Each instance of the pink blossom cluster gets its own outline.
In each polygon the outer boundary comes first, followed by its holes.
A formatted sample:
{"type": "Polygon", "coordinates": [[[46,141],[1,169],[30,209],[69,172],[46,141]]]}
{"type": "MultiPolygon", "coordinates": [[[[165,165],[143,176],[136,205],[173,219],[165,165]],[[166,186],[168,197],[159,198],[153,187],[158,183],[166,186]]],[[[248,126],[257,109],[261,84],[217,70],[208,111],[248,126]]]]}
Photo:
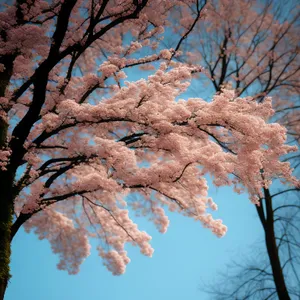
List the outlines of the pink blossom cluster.
{"type": "Polygon", "coordinates": [[[0,166],[1,170],[6,170],[6,166],[8,162],[10,154],[11,154],[9,150],[0,150],[0,166]]]}
{"type": "MultiPolygon", "coordinates": [[[[58,105],[57,113],[46,113],[40,126],[47,132],[54,131],[66,124],[66,129],[59,132],[52,140],[53,145],[65,139],[65,149],[59,149],[53,157],[67,157],[71,160],[83,155],[85,160],[65,173],[65,177],[53,184],[52,189],[44,193],[38,189],[39,198],[31,191],[31,197],[24,197],[26,210],[33,206],[29,202],[34,198],[38,200],[39,205],[48,201],[54,201],[63,195],[69,195],[70,201],[83,201],[84,210],[81,215],[82,229],[78,234],[87,235],[83,229],[92,224],[97,236],[111,247],[107,252],[103,246],[99,246],[99,252],[109,270],[116,274],[122,274],[129,260],[124,249],[125,243],[129,242],[140,247],[143,254],[151,256],[153,251],[149,243],[151,237],[140,231],[129,217],[125,199],[131,193],[139,193],[145,200],[139,198],[131,204],[132,209],[148,215],[161,232],[166,232],[169,222],[163,210],[167,207],[197,220],[218,236],[223,236],[227,230],[220,220],[215,220],[207,209],[217,210],[217,206],[208,195],[208,188],[204,174],[213,175],[215,186],[232,185],[246,188],[253,202],[275,175],[295,184],[296,180],[291,174],[288,163],[280,162],[279,157],[295,149],[285,144],[285,129],[279,125],[265,123],[273,112],[270,98],[260,104],[249,98],[237,98],[232,90],[225,90],[214,97],[212,102],[207,102],[201,99],[173,100],[187,88],[186,82],[191,76],[192,69],[181,66],[168,71],[161,68],[147,79],[129,83],[117,91],[112,97],[97,104],[79,104],[73,100],[64,100],[58,105]],[[119,141],[111,134],[112,130],[124,137],[140,133],[140,138],[127,145],[125,139],[119,141]],[[145,161],[151,164],[147,167],[142,167],[145,161]],[[260,176],[263,168],[265,177],[260,176]]],[[[40,170],[43,162],[35,162],[34,153],[30,164],[40,170]]],[[[48,168],[53,171],[61,169],[59,164],[54,164],[48,168]]]]}
{"type": "Polygon", "coordinates": [[[71,219],[67,218],[64,214],[51,209],[45,209],[45,210],[32,218],[25,224],[25,228],[28,232],[32,227],[36,228],[35,232],[41,240],[47,238],[51,245],[53,252],[59,254],[60,260],[57,266],[59,269],[66,270],[71,274],[75,274],[78,273],[80,265],[83,261],[90,253],[90,246],[86,235],[81,228],[76,228],[71,219]]]}

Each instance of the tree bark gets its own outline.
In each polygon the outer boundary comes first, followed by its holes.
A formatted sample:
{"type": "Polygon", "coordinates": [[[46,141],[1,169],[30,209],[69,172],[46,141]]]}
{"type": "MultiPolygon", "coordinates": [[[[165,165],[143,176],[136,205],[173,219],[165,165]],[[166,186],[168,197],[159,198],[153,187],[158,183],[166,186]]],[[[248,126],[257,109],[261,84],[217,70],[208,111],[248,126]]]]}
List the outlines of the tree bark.
{"type": "Polygon", "coordinates": [[[4,296],[10,276],[10,270],[11,244],[11,230],[13,215],[13,210],[12,187],[12,178],[9,173],[4,171],[0,171],[0,186],[1,194],[0,203],[1,207],[0,212],[0,300],[4,300],[4,296]]]}
{"type": "MultiPolygon", "coordinates": [[[[14,176],[13,172],[6,170],[2,170],[0,167],[0,300],[3,300],[9,279],[10,279],[10,272],[11,242],[11,229],[13,217],[13,196],[12,192],[14,176]]],[[[13,62],[15,58],[15,55],[0,56],[0,63],[4,64],[5,68],[4,72],[0,72],[0,97],[5,97],[5,92],[9,83],[12,73],[13,62]]],[[[5,108],[0,106],[1,113],[0,116],[0,150],[5,150],[7,146],[7,136],[8,124],[6,118],[6,113],[5,108]]],[[[2,39],[4,35],[1,33],[2,39]]]]}
{"type": "MultiPolygon", "coordinates": [[[[3,300],[9,279],[10,279],[10,271],[11,243],[11,229],[13,217],[13,199],[12,188],[14,175],[7,170],[2,170],[0,167],[0,300],[3,300]]],[[[0,150],[5,149],[6,144],[7,130],[8,126],[5,119],[0,117],[0,150]]]]}
{"type": "Polygon", "coordinates": [[[276,239],[274,227],[274,217],[272,205],[272,198],[270,194],[269,190],[265,189],[264,192],[265,197],[266,213],[267,216],[265,220],[265,224],[264,228],[265,234],[265,240],[267,251],[269,258],[277,294],[280,300],[291,300],[287,289],[285,280],[283,272],[281,265],[280,260],[277,243],[276,244],[276,239]]]}

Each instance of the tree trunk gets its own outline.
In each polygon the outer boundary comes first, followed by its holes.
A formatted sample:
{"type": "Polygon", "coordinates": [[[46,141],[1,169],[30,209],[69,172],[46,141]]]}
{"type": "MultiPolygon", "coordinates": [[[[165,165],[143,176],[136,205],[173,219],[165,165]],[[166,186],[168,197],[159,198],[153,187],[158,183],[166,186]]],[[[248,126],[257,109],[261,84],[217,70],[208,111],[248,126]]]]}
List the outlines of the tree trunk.
{"type": "MultiPolygon", "coordinates": [[[[0,300],[4,300],[4,296],[10,276],[10,270],[11,244],[11,230],[13,215],[13,198],[12,191],[13,177],[11,173],[6,170],[2,170],[0,167],[0,300]]],[[[7,132],[8,127],[5,119],[0,117],[0,150],[5,149],[7,132]]]]}
{"type": "Polygon", "coordinates": [[[1,192],[0,205],[1,206],[0,213],[0,300],[4,299],[5,290],[6,290],[8,282],[10,278],[10,266],[9,268],[11,253],[11,230],[13,214],[13,204],[11,191],[12,191],[10,179],[7,172],[0,171],[0,188],[1,192]]]}
{"type": "MultiPolygon", "coordinates": [[[[4,296],[10,276],[10,272],[11,242],[11,230],[13,215],[13,202],[12,187],[14,175],[10,171],[0,169],[0,300],[4,300],[4,296]]],[[[0,62],[5,63],[5,72],[0,72],[0,97],[4,97],[12,72],[12,66],[14,57],[10,56],[8,57],[0,57],[0,62]]],[[[6,150],[6,144],[8,125],[3,107],[0,107],[2,111],[0,115],[0,150],[6,150]]]]}
{"type": "Polygon", "coordinates": [[[272,205],[272,198],[270,194],[269,190],[265,189],[264,193],[265,197],[266,212],[267,216],[265,223],[264,229],[265,233],[265,239],[266,245],[271,267],[277,294],[280,300],[291,300],[287,289],[283,272],[281,265],[280,260],[277,243],[276,244],[276,239],[274,227],[274,217],[272,205]]]}
{"type": "MultiPolygon", "coordinates": [[[[7,165],[7,170],[0,167],[0,300],[4,300],[4,296],[8,282],[11,276],[10,273],[11,241],[11,230],[13,219],[14,209],[13,186],[16,169],[10,168],[7,165]]],[[[4,71],[0,73],[0,97],[5,97],[6,91],[9,85],[11,77],[13,73],[13,67],[14,61],[18,54],[16,53],[5,55],[1,55],[0,59],[0,63],[4,65],[4,71]]],[[[0,106],[0,150],[7,150],[7,133],[8,129],[7,112],[10,108],[5,106],[0,106]]],[[[24,1],[22,0],[18,0],[16,6],[17,6],[16,19],[17,23],[21,24],[23,20],[23,15],[20,8],[24,1]]],[[[0,38],[6,42],[7,36],[5,31],[0,31],[0,38]]]]}

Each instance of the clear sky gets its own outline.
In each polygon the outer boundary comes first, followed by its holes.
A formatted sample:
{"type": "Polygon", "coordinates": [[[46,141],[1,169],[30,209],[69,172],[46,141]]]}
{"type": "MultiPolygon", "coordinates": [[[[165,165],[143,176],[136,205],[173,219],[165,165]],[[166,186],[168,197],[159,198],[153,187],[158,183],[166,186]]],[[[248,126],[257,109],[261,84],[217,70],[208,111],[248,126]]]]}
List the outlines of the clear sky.
{"type": "Polygon", "coordinates": [[[137,248],[127,247],[131,260],[124,275],[116,277],[106,270],[94,246],[91,256],[84,262],[78,275],[69,275],[64,271],[56,270],[57,257],[51,251],[48,241],[39,241],[34,234],[27,234],[22,231],[18,233],[13,242],[11,271],[13,275],[6,294],[6,300],[14,300],[18,299],[29,300],[126,300],[166,300],[170,299],[175,300],[204,300],[212,298],[200,289],[201,282],[212,283],[216,281],[218,274],[225,271],[232,260],[242,261],[244,256],[250,257],[253,245],[262,240],[260,225],[254,207],[247,198],[247,195],[236,195],[228,188],[217,189],[211,186],[210,194],[219,205],[219,210],[214,215],[222,218],[229,229],[225,237],[220,239],[214,236],[208,229],[202,228],[201,224],[187,218],[173,214],[169,214],[171,222],[168,232],[164,235],[157,232],[154,227],[143,219],[139,219],[140,228],[145,230],[153,236],[152,245],[156,249],[152,258],[144,257],[137,248]]]}

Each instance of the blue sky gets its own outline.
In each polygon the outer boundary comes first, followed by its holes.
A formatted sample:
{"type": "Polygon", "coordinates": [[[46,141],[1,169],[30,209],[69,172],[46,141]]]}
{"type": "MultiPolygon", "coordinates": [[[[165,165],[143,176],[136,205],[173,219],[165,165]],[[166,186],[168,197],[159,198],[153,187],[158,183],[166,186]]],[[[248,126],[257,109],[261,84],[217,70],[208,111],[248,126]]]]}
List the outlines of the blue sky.
{"type": "Polygon", "coordinates": [[[53,254],[47,241],[39,241],[34,234],[28,234],[22,231],[18,233],[13,242],[11,270],[13,275],[6,294],[6,300],[22,299],[27,300],[95,300],[102,299],[119,300],[139,300],[166,299],[179,300],[183,299],[194,300],[204,300],[212,298],[200,289],[201,282],[214,283],[221,272],[226,272],[227,265],[233,260],[242,261],[244,256],[251,256],[252,246],[258,242],[262,241],[262,233],[259,222],[256,216],[255,207],[251,204],[246,195],[235,195],[229,187],[217,189],[211,186],[209,194],[215,199],[219,206],[219,211],[214,215],[222,218],[229,229],[225,237],[220,239],[214,236],[208,229],[202,228],[201,224],[187,218],[173,214],[169,214],[171,222],[168,232],[164,235],[156,232],[155,228],[145,220],[139,219],[140,228],[148,231],[153,236],[152,245],[156,249],[152,258],[144,257],[137,248],[127,247],[131,260],[124,275],[116,277],[110,274],[103,265],[94,246],[91,256],[84,262],[78,275],[69,275],[64,271],[56,270],[57,257],[53,254]]]}

